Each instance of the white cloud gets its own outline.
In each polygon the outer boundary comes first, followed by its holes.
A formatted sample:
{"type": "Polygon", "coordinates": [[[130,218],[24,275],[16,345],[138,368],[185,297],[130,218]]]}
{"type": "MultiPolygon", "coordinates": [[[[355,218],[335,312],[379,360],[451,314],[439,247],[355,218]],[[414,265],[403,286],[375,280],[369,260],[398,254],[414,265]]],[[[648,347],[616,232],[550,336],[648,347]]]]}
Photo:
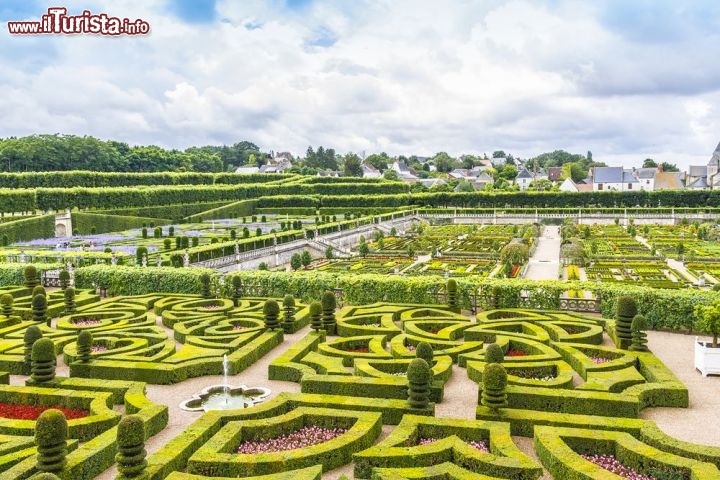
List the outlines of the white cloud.
{"type": "Polygon", "coordinates": [[[52,132],[73,133],[181,148],[194,144],[231,143],[247,138],[267,149],[303,152],[308,144],[331,146],[342,152],[384,150],[394,154],[430,154],[443,150],[455,154],[503,149],[524,157],[559,148],[581,153],[591,149],[596,160],[638,162],[649,156],[685,165],[707,159],[718,140],[720,67],[707,57],[707,45],[718,37],[689,28],[671,42],[643,41],[627,35],[594,5],[569,1],[543,5],[534,1],[468,0],[450,3],[425,0],[367,0],[337,7],[338,2],[316,2],[300,11],[288,10],[281,1],[218,2],[218,23],[188,24],[169,14],[166,2],[72,1],[67,3],[71,14],[90,3],[93,11],[150,21],[152,35],[132,38],[70,37],[36,38],[0,36],[0,88],[11,94],[0,97],[0,130],[5,136],[52,132]]]}

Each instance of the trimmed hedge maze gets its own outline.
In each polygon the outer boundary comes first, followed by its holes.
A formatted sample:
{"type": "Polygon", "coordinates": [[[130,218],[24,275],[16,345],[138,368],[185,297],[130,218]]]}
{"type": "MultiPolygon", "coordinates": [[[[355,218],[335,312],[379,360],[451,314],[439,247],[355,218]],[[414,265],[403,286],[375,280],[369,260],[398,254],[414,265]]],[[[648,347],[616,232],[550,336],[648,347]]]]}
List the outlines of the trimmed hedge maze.
{"type": "MultiPolygon", "coordinates": [[[[447,306],[380,303],[332,309],[332,297],[311,305],[274,299],[283,307],[266,309],[266,298],[205,298],[197,295],[155,294],[101,299],[89,291],[78,291],[72,309],[62,302],[62,292],[50,293],[42,322],[27,287],[3,289],[14,298],[12,310],[0,314],[0,372],[0,410],[0,478],[31,478],[39,469],[35,418],[12,418],[4,404],[20,412],[57,408],[80,415],[68,417],[66,444],[66,465],[55,472],[62,479],[93,479],[119,461],[145,480],[253,479],[315,480],[335,469],[357,479],[537,479],[547,473],[558,479],[621,479],[607,468],[654,480],[720,478],[720,448],[696,445],[670,438],[655,423],[639,418],[642,410],[649,407],[688,407],[688,391],[652,352],[620,349],[614,346],[615,321],[565,312],[512,309],[487,310],[472,318],[447,306]],[[226,355],[231,376],[241,372],[271,352],[273,357],[264,359],[269,381],[296,383],[293,394],[276,387],[268,401],[246,408],[202,413],[181,432],[153,444],[146,459],[141,437],[117,438],[123,416],[138,415],[146,441],[165,428],[181,399],[168,394],[158,405],[145,396],[145,384],[167,385],[200,376],[221,374],[226,355]],[[47,341],[71,376],[51,375],[54,359],[41,358],[39,345],[47,341]],[[472,407],[445,415],[444,401],[472,407]],[[534,444],[513,437],[533,437],[534,444]],[[291,338],[286,349],[275,348],[291,338]]],[[[153,387],[153,399],[167,387],[153,387]]],[[[336,470],[328,476],[343,478],[336,470]]]]}

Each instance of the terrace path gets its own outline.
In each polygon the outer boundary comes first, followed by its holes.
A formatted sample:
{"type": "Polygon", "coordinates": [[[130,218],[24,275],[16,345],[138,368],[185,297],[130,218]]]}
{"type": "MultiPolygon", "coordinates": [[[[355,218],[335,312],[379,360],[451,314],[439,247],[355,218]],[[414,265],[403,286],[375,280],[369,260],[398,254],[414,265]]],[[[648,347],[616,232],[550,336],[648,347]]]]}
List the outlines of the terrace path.
{"type": "Polygon", "coordinates": [[[545,226],[541,235],[538,239],[538,244],[534,254],[529,261],[529,266],[523,277],[534,280],[557,280],[558,276],[560,252],[561,241],[560,234],[560,228],[557,226],[545,226]]]}

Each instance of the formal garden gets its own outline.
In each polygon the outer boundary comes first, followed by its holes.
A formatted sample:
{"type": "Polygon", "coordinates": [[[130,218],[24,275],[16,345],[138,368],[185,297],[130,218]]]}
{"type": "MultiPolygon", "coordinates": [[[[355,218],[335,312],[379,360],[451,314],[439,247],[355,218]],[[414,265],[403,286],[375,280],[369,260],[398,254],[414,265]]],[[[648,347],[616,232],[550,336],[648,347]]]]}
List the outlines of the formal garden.
{"type": "Polygon", "coordinates": [[[404,183],[381,180],[356,182],[323,177],[206,174],[88,175],[72,173],[55,176],[23,174],[0,176],[0,241],[0,477],[11,479],[328,479],[705,479],[720,478],[720,442],[705,419],[696,419],[698,392],[712,390],[720,367],[715,350],[720,329],[720,306],[714,286],[720,278],[720,259],[715,252],[718,195],[712,192],[656,192],[571,194],[519,193],[412,193],[404,183]],[[559,225],[561,248],[556,278],[540,281],[523,278],[548,225],[559,225]],[[677,420],[685,417],[692,435],[673,436],[677,420]],[[650,210],[668,225],[641,223],[650,210]],[[62,233],[56,215],[70,217],[72,229],[62,233]],[[580,224],[592,214],[598,221],[580,224]]]}

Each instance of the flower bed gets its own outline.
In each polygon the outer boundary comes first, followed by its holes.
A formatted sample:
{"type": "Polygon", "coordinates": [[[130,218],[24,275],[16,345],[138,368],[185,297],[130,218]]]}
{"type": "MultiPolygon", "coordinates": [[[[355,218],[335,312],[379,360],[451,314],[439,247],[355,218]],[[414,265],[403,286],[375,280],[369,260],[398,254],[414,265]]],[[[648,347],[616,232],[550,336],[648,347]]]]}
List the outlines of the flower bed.
{"type": "Polygon", "coordinates": [[[87,417],[89,413],[85,410],[64,408],[53,406],[40,406],[0,403],[0,417],[9,419],[26,420],[36,420],[45,410],[52,409],[60,410],[68,420],[87,417]]]}
{"type": "Polygon", "coordinates": [[[519,349],[509,349],[506,354],[506,356],[511,357],[521,357],[526,356],[529,354],[523,350],[519,349]]]}
{"type": "Polygon", "coordinates": [[[657,480],[653,476],[642,474],[623,464],[612,455],[595,455],[585,454],[581,456],[586,460],[587,460],[619,476],[633,480],[657,480]]]}
{"type": "MultiPolygon", "coordinates": [[[[489,449],[485,441],[477,441],[473,440],[468,442],[469,445],[485,453],[489,453],[489,449]]],[[[420,438],[418,445],[424,445],[429,444],[438,440],[439,439],[433,438],[420,438]]]]}
{"type": "Polygon", "coordinates": [[[77,319],[72,320],[72,325],[86,327],[90,326],[94,326],[98,325],[102,323],[101,320],[93,318],[81,318],[77,319]]]}
{"type": "Polygon", "coordinates": [[[270,452],[275,452],[299,449],[326,442],[346,433],[348,429],[340,428],[324,428],[313,426],[306,426],[289,434],[273,438],[242,442],[237,449],[237,453],[244,454],[254,454],[270,452]]]}

